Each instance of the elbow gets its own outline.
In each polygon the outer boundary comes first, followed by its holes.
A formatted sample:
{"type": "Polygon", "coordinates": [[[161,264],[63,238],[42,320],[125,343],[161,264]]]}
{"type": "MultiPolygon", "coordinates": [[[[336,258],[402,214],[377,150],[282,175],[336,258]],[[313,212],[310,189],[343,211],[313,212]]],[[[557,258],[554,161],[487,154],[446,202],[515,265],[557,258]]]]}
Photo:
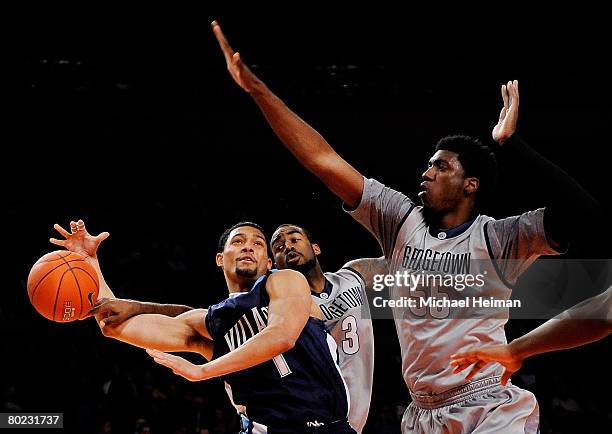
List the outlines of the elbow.
{"type": "Polygon", "coordinates": [[[290,350],[294,348],[296,344],[297,338],[296,338],[289,336],[281,336],[277,341],[277,343],[276,348],[279,354],[281,354],[290,350]]]}

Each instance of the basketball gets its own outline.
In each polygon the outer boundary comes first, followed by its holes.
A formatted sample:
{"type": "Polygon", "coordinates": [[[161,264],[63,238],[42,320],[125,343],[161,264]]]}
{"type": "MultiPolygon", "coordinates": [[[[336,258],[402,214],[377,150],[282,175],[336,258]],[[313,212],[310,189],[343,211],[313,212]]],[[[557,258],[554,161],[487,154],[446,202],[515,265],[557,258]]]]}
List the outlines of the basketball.
{"type": "Polygon", "coordinates": [[[69,322],[83,318],[96,301],[99,293],[99,280],[95,270],[85,259],[82,255],[65,250],[58,250],[44,255],[31,267],[27,282],[27,287],[29,300],[39,314],[50,320],[58,322],[69,322]]]}

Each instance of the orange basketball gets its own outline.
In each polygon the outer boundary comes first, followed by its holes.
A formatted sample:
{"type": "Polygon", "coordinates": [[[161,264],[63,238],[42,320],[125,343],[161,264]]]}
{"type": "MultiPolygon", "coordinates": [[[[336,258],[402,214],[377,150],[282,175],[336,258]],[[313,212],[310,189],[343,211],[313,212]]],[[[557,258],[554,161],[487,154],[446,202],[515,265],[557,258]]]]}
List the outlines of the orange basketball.
{"type": "Polygon", "coordinates": [[[46,318],[58,322],[70,322],[81,318],[86,315],[97,299],[99,291],[99,280],[95,270],[85,259],[82,255],[65,250],[58,250],[44,255],[32,266],[28,278],[27,285],[29,300],[37,311],[46,318]]]}

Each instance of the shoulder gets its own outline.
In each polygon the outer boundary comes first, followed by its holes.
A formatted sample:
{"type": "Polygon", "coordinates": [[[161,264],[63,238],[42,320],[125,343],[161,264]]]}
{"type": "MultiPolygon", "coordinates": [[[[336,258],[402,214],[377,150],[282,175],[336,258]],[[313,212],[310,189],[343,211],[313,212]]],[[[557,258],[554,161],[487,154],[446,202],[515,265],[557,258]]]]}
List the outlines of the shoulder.
{"type": "Polygon", "coordinates": [[[528,211],[521,214],[499,219],[495,219],[487,216],[482,216],[484,223],[488,223],[487,228],[490,233],[495,232],[520,231],[525,231],[533,233],[544,232],[543,223],[545,208],[539,208],[539,209],[528,211]]]}
{"type": "Polygon", "coordinates": [[[285,270],[278,270],[268,275],[265,284],[266,289],[268,292],[272,291],[276,291],[280,289],[293,292],[305,290],[309,293],[309,287],[306,278],[299,272],[287,269],[285,270]]]}
{"type": "MultiPolygon", "coordinates": [[[[361,202],[357,208],[360,208],[371,203],[379,203],[387,207],[403,205],[409,207],[414,207],[414,202],[403,193],[387,186],[384,184],[372,178],[364,178],[364,188],[361,202]]],[[[345,208],[345,210],[350,212],[355,210],[345,208]]]]}

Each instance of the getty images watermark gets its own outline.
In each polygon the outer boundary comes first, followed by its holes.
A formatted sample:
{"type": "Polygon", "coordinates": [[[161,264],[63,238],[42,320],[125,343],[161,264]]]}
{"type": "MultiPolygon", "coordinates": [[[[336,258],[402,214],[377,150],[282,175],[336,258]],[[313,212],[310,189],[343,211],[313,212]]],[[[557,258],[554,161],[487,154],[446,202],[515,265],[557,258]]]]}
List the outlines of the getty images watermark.
{"type": "Polygon", "coordinates": [[[452,290],[460,293],[468,288],[478,290],[485,287],[487,271],[480,274],[470,274],[448,275],[401,272],[393,274],[379,274],[374,276],[372,290],[381,292],[385,287],[396,288],[404,288],[410,291],[410,296],[406,295],[388,299],[383,296],[375,296],[372,300],[373,306],[379,308],[387,307],[394,308],[460,308],[464,307],[505,308],[521,308],[521,300],[504,300],[489,296],[465,295],[459,298],[451,298],[446,290],[452,290]],[[425,288],[429,290],[429,295],[425,292],[425,288]]]}
{"type": "MultiPolygon", "coordinates": [[[[612,287],[612,260],[570,259],[536,260],[524,274],[519,272],[524,266],[524,261],[514,260],[495,261],[485,260],[475,260],[465,261],[464,266],[452,270],[430,269],[424,270],[404,263],[398,264],[406,269],[391,274],[378,274],[373,277],[371,286],[366,293],[369,310],[362,310],[364,317],[373,319],[424,318],[446,319],[510,318],[531,319],[550,319],[585,300],[598,295],[612,287]]],[[[608,318],[612,313],[612,308],[607,310],[597,308],[578,312],[583,318],[608,318]]]]}

